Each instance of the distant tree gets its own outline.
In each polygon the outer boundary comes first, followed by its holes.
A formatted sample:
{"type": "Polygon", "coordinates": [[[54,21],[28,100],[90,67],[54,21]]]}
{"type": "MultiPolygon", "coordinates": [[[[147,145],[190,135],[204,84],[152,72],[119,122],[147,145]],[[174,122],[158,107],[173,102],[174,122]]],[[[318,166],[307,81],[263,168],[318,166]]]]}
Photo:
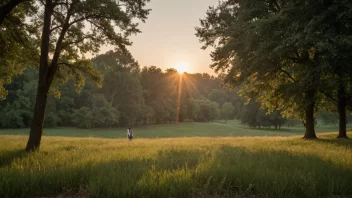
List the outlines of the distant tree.
{"type": "Polygon", "coordinates": [[[110,51],[104,54],[100,55],[93,59],[93,61],[97,66],[104,76],[103,87],[97,91],[105,95],[107,99],[111,106],[117,109],[120,113],[120,119],[119,124],[125,126],[133,126],[136,124],[138,117],[141,113],[143,102],[143,92],[139,77],[139,65],[133,58],[131,54],[127,51],[115,50],[117,51],[110,51]]]}
{"type": "Polygon", "coordinates": [[[37,84],[36,80],[34,76],[35,74],[33,70],[27,69],[23,75],[15,77],[11,85],[7,85],[6,88],[9,92],[6,99],[0,100],[0,127],[5,128],[20,128],[29,127],[32,119],[32,111],[34,106],[35,96],[35,89],[37,84]]]}
{"type": "Polygon", "coordinates": [[[244,105],[243,109],[240,115],[240,119],[242,123],[247,125],[251,127],[259,127],[257,128],[274,126],[275,128],[276,129],[280,128],[284,124],[286,120],[284,119],[279,111],[275,111],[270,113],[267,109],[261,109],[261,104],[252,100],[248,103],[249,104],[244,105]]]}
{"type": "Polygon", "coordinates": [[[200,107],[197,101],[198,100],[193,99],[195,98],[190,98],[189,101],[189,116],[193,121],[197,121],[198,120],[198,116],[200,109],[200,107]]]}
{"type": "Polygon", "coordinates": [[[225,122],[226,123],[228,119],[231,119],[231,117],[233,114],[234,108],[232,104],[233,103],[227,102],[223,104],[221,108],[221,116],[223,120],[224,118],[225,122]]]}
{"type": "Polygon", "coordinates": [[[77,110],[75,110],[72,116],[74,123],[79,126],[77,127],[84,128],[101,128],[108,127],[106,128],[112,127],[117,125],[119,120],[119,114],[120,114],[115,108],[111,107],[107,100],[105,99],[104,95],[101,95],[97,94],[91,98],[92,100],[92,106],[90,107],[83,107],[77,110]]]}
{"type": "Polygon", "coordinates": [[[145,104],[143,104],[141,110],[141,114],[139,116],[141,117],[138,119],[142,120],[142,121],[144,125],[148,124],[148,123],[153,121],[153,118],[155,118],[155,112],[153,108],[145,104]]]}
{"type": "Polygon", "coordinates": [[[87,76],[99,85],[102,80],[101,76],[93,66],[90,61],[84,58],[84,54],[90,52],[97,52],[102,45],[106,44],[110,44],[124,50],[126,45],[130,44],[127,37],[133,33],[139,32],[135,19],[140,19],[144,21],[149,11],[143,8],[148,0],[120,0],[116,1],[104,0],[97,2],[92,0],[84,1],[72,0],[74,1],[61,1],[46,0],[37,2],[43,8],[43,12],[39,12],[38,15],[33,17],[33,22],[42,30],[41,39],[41,47],[39,71],[39,79],[36,102],[29,138],[26,149],[28,151],[32,151],[38,149],[41,141],[44,116],[47,100],[47,96],[50,89],[55,93],[55,86],[63,83],[67,81],[69,75],[73,78],[77,87],[81,88],[84,83],[84,76],[87,76]],[[42,28],[39,27],[42,23],[42,28]]]}
{"type": "Polygon", "coordinates": [[[93,120],[93,116],[94,116],[91,108],[87,107],[83,107],[79,109],[74,111],[74,112],[72,115],[73,122],[80,128],[93,128],[94,125],[93,120]]]}
{"type": "Polygon", "coordinates": [[[219,104],[216,102],[211,102],[210,107],[210,116],[209,120],[212,121],[216,120],[218,119],[220,115],[219,104]]]}
{"type": "Polygon", "coordinates": [[[260,110],[260,104],[256,102],[252,101],[251,101],[246,105],[245,105],[241,113],[240,119],[242,124],[248,125],[248,126],[252,127],[256,127],[259,125],[257,121],[257,115],[260,110]]]}
{"type": "Polygon", "coordinates": [[[177,88],[178,79],[179,75],[169,71],[169,73],[164,73],[161,69],[154,66],[149,67],[144,67],[141,72],[140,77],[140,81],[143,88],[143,93],[145,104],[153,109],[155,117],[154,119],[156,124],[164,123],[168,121],[175,121],[176,119],[177,102],[178,98],[177,94],[178,92],[177,88]],[[174,76],[174,78],[171,77],[174,76]]]}
{"type": "Polygon", "coordinates": [[[204,98],[200,98],[202,99],[190,99],[189,109],[190,115],[194,121],[203,122],[210,122],[219,118],[220,112],[219,108],[219,104],[215,102],[211,102],[211,101],[204,98]]]}
{"type": "Polygon", "coordinates": [[[269,122],[276,128],[274,129],[280,129],[282,125],[286,123],[287,120],[284,118],[282,116],[280,111],[275,111],[273,112],[272,112],[268,114],[267,114],[269,118],[269,122]]]}
{"type": "Polygon", "coordinates": [[[71,116],[73,112],[74,104],[74,98],[72,98],[68,96],[62,96],[64,97],[60,97],[60,98],[56,103],[58,120],[59,122],[57,123],[61,126],[70,126],[72,122],[71,120],[71,116]]]}
{"type": "Polygon", "coordinates": [[[339,117],[337,113],[329,113],[329,112],[325,110],[320,110],[322,111],[319,111],[318,115],[318,119],[320,119],[323,123],[324,124],[331,124],[335,125],[338,124],[339,117]]]}
{"type": "Polygon", "coordinates": [[[228,102],[228,97],[227,93],[223,90],[217,89],[213,89],[208,95],[208,99],[212,101],[217,102],[221,107],[227,100],[228,102]]]}

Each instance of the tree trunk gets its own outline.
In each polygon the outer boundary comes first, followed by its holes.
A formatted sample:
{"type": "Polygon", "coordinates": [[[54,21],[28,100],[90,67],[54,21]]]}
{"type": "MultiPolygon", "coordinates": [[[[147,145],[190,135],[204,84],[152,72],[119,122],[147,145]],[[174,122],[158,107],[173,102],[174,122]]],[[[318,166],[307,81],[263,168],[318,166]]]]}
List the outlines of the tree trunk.
{"type": "Polygon", "coordinates": [[[276,123],[275,125],[275,130],[279,129],[278,128],[278,125],[276,123]]]}
{"type": "Polygon", "coordinates": [[[53,77],[54,73],[52,73],[52,76],[48,76],[48,67],[49,69],[48,62],[49,46],[50,36],[51,18],[53,10],[52,0],[46,0],[45,10],[44,15],[44,23],[42,32],[41,45],[40,65],[39,72],[39,80],[38,84],[36,101],[32,123],[28,142],[26,148],[26,152],[33,151],[39,149],[41,140],[44,121],[45,111],[47,100],[47,96],[52,80],[47,79],[49,77],[53,77]]]}
{"type": "Polygon", "coordinates": [[[314,121],[314,102],[310,102],[306,107],[305,113],[306,115],[305,122],[305,126],[306,130],[305,132],[304,139],[316,139],[317,137],[315,132],[314,121]]]}
{"type": "Polygon", "coordinates": [[[31,127],[29,139],[27,144],[26,151],[34,151],[38,149],[39,149],[42,135],[44,121],[46,104],[47,102],[47,93],[49,92],[42,88],[38,85],[38,89],[37,94],[35,107],[34,112],[34,114],[31,127]]]}
{"type": "Polygon", "coordinates": [[[344,92],[344,88],[340,86],[340,87],[338,91],[338,103],[339,121],[339,133],[337,138],[349,138],[347,137],[346,122],[346,100],[344,92]]]}

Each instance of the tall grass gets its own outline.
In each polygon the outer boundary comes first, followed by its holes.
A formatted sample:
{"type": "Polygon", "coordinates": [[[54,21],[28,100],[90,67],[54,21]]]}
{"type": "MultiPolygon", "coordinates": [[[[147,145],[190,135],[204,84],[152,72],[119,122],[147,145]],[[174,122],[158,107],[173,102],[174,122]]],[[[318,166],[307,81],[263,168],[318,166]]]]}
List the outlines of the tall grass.
{"type": "Polygon", "coordinates": [[[321,140],[315,141],[305,141],[298,137],[238,138],[184,138],[162,139],[137,139],[132,141],[91,138],[72,138],[44,137],[40,152],[27,154],[22,151],[28,137],[20,136],[0,136],[0,197],[48,197],[62,195],[88,197],[330,197],[344,197],[352,196],[352,142],[348,140],[335,140],[334,135],[321,135],[321,140]]]}

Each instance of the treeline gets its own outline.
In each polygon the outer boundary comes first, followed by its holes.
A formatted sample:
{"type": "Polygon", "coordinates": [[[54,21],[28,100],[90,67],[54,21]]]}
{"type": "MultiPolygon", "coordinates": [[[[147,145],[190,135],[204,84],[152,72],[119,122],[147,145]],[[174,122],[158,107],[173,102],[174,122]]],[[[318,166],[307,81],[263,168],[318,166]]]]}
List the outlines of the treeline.
{"type": "MultiPolygon", "coordinates": [[[[271,126],[280,127],[285,121],[278,112],[268,114],[256,103],[244,104],[244,100],[237,94],[237,90],[233,90],[223,85],[223,79],[205,74],[189,74],[185,73],[181,75],[174,69],[168,69],[164,71],[154,66],[140,68],[139,64],[134,60],[131,54],[120,51],[110,51],[92,59],[94,67],[103,74],[104,79],[100,88],[88,81],[82,90],[77,90],[73,80],[61,85],[58,90],[49,95],[44,124],[45,127],[60,127],[67,126],[85,128],[106,128],[111,127],[169,123],[194,121],[199,122],[210,122],[221,119],[225,120],[240,119],[243,123],[253,127],[267,127],[271,126]]],[[[17,128],[30,127],[33,118],[32,114],[35,104],[36,89],[38,80],[38,74],[36,70],[28,68],[23,74],[14,78],[12,83],[5,86],[8,91],[7,97],[0,102],[0,128],[17,128]]]]}
{"type": "MultiPolygon", "coordinates": [[[[2,115],[10,116],[0,125],[5,126],[31,126],[30,134],[26,149],[30,151],[39,150],[45,117],[60,125],[68,120],[72,124],[88,127],[127,125],[152,122],[161,123],[171,121],[176,113],[179,120],[190,119],[205,121],[212,121],[218,113],[214,113],[215,104],[203,101],[208,100],[203,83],[214,81],[194,75],[185,76],[196,79],[195,86],[200,94],[196,97],[184,90],[179,107],[173,97],[178,96],[177,80],[172,81],[173,71],[164,72],[156,68],[150,68],[135,71],[127,66],[120,72],[126,75],[108,80],[108,75],[117,75],[111,67],[99,65],[100,60],[95,60],[95,65],[84,56],[88,53],[96,54],[102,46],[108,44],[114,46],[117,50],[126,51],[126,46],[130,45],[129,36],[140,32],[137,22],[145,22],[150,11],[146,6],[149,0],[138,0],[120,1],[100,0],[99,4],[93,1],[37,0],[6,0],[0,2],[0,98],[13,98],[1,102],[2,115]],[[67,81],[70,85],[65,87],[71,94],[72,89],[80,89],[83,96],[86,88],[95,97],[80,98],[87,101],[84,106],[79,106],[75,98],[72,103],[61,102],[70,111],[68,115],[56,106],[49,95],[56,95],[60,93],[70,101],[77,96],[66,95],[64,85],[67,81]],[[31,64],[38,72],[36,84],[32,77],[17,90],[11,88],[12,77],[22,74],[27,68],[31,64]],[[207,114],[194,114],[184,111],[185,104],[195,104],[196,113],[202,111],[207,114]],[[98,90],[89,90],[89,83],[84,87],[86,77],[93,84],[104,87],[98,90]],[[100,120],[95,115],[109,114],[109,118],[100,120]],[[32,117],[25,108],[34,109],[32,117]],[[13,91],[18,92],[18,97],[10,97],[13,91]],[[118,88],[106,85],[125,85],[118,88]],[[194,98],[194,102],[184,102],[190,98],[194,98]],[[33,96],[25,93],[32,89],[33,96]],[[46,108],[47,104],[58,112],[46,108]],[[101,73],[105,74],[104,83],[101,73]],[[124,104],[117,101],[129,101],[124,104]],[[206,106],[208,111],[200,109],[206,106]],[[37,85],[35,91],[31,88],[37,85]],[[132,83],[133,89],[128,87],[132,83]],[[121,90],[134,90],[117,92],[121,90]],[[120,80],[119,84],[113,83],[120,80]]],[[[346,126],[346,110],[352,107],[352,80],[351,53],[352,19],[352,1],[280,0],[261,1],[253,0],[242,1],[224,0],[216,7],[210,7],[196,34],[205,45],[214,47],[212,55],[214,70],[226,73],[225,81],[235,87],[240,87],[239,93],[246,98],[260,103],[265,113],[280,114],[286,117],[303,121],[306,127],[305,139],[316,138],[314,125],[316,113],[321,109],[339,114],[339,137],[347,139],[346,126]]],[[[275,116],[266,121],[249,122],[261,125],[276,120],[275,116]]],[[[217,109],[226,109],[221,103],[217,109]]],[[[181,85],[192,86],[184,81],[181,85]]],[[[236,103],[231,102],[235,109],[236,103]]]]}
{"type": "Polygon", "coordinates": [[[226,73],[226,83],[241,87],[240,93],[246,98],[260,102],[261,106],[271,112],[277,111],[289,118],[301,120],[306,128],[305,139],[316,139],[315,127],[316,117],[320,109],[329,112],[337,112],[339,121],[339,138],[347,138],[346,127],[346,111],[352,108],[352,67],[351,63],[352,49],[352,1],[283,0],[259,1],[255,0],[239,1],[226,0],[221,2],[216,6],[210,7],[205,18],[200,21],[200,26],[196,28],[198,37],[204,44],[204,48],[211,46],[214,50],[211,55],[213,60],[212,68],[226,73]]]}

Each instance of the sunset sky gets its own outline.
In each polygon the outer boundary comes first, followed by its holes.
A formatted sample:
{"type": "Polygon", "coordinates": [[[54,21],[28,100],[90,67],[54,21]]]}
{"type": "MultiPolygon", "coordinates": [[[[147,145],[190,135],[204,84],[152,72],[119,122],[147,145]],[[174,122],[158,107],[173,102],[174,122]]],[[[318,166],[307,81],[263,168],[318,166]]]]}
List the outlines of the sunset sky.
{"type": "Polygon", "coordinates": [[[195,35],[195,27],[199,25],[199,19],[204,17],[207,10],[210,5],[216,5],[219,0],[151,0],[147,7],[152,9],[152,10],[145,24],[141,23],[140,26],[142,33],[132,37],[133,46],[129,48],[132,54],[142,67],[145,66],[155,65],[163,69],[172,68],[176,65],[182,63],[188,64],[189,72],[192,73],[198,72],[203,73],[214,73],[209,67],[211,60],[209,54],[211,50],[204,50],[200,49],[202,45],[195,35]]]}

